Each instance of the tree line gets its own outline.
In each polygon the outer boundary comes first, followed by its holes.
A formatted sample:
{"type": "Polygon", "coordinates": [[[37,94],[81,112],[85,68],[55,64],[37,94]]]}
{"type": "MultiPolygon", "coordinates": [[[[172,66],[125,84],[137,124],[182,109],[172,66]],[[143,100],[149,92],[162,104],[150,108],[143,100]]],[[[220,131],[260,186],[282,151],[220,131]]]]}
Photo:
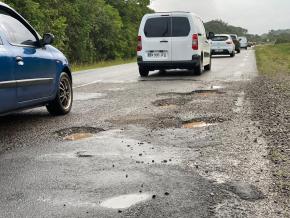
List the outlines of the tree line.
{"type": "Polygon", "coordinates": [[[105,60],[122,59],[133,58],[136,54],[136,43],[138,30],[140,22],[144,14],[152,11],[148,6],[151,0],[44,0],[4,0],[4,2],[15,9],[34,26],[37,31],[41,34],[49,32],[54,34],[56,38],[54,45],[66,54],[69,58],[71,62],[79,64],[92,63],[105,60]]]}

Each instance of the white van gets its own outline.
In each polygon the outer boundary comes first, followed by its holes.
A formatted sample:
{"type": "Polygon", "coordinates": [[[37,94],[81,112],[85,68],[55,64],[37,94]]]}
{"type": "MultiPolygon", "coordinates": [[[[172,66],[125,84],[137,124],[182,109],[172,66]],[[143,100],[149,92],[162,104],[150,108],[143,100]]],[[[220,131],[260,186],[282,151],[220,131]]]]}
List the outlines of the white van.
{"type": "Polygon", "coordinates": [[[165,13],[160,13],[148,14],[143,17],[140,27],[138,36],[137,59],[139,67],[139,70],[141,77],[146,77],[149,75],[149,71],[172,69],[187,69],[192,70],[199,75],[205,70],[211,70],[211,51],[209,39],[213,37],[213,33],[206,34],[203,22],[200,17],[192,13],[186,12],[167,12],[165,13]]]}
{"type": "Polygon", "coordinates": [[[239,37],[240,44],[241,46],[239,47],[247,49],[248,47],[248,41],[246,37],[239,37]]]}

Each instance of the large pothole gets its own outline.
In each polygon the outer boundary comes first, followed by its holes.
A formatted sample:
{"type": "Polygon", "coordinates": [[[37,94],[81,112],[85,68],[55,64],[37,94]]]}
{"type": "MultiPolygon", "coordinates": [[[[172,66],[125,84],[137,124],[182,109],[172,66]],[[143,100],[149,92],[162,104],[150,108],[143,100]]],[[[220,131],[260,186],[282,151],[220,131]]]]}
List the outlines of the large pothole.
{"type": "Polygon", "coordinates": [[[72,128],[68,128],[60,130],[55,132],[56,135],[61,138],[68,141],[74,141],[86,139],[92,137],[96,134],[105,130],[101,128],[89,127],[70,127],[72,128]]]}
{"type": "Polygon", "coordinates": [[[170,96],[168,95],[175,96],[173,95],[178,96],[190,96],[194,95],[205,96],[217,95],[224,94],[226,93],[222,91],[217,89],[204,89],[200,90],[195,90],[191,92],[184,92],[186,93],[178,92],[170,92],[157,94],[157,96],[170,96]]]}

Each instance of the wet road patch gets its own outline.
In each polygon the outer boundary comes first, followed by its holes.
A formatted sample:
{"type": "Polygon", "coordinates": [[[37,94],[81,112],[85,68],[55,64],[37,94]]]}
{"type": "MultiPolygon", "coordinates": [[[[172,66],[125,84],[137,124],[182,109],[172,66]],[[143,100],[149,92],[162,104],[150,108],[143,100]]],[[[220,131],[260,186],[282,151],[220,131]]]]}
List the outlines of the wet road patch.
{"type": "Polygon", "coordinates": [[[102,207],[112,209],[125,209],[137,204],[147,201],[150,199],[152,199],[152,195],[150,194],[142,193],[144,194],[135,194],[123,195],[116,197],[108,199],[104,201],[99,205],[102,207]]]}
{"type": "Polygon", "coordinates": [[[60,130],[55,132],[56,135],[61,138],[68,141],[75,141],[85,139],[92,137],[96,134],[105,130],[101,128],[89,127],[70,127],[72,128],[68,128],[60,130]]]}

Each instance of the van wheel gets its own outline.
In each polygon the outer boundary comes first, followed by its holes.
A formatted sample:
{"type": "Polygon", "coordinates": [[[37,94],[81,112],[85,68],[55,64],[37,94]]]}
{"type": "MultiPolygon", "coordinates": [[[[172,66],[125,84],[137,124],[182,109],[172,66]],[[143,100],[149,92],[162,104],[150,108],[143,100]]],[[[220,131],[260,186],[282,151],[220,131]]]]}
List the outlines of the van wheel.
{"type": "Polygon", "coordinates": [[[204,67],[203,66],[203,62],[204,61],[200,60],[199,64],[198,64],[194,67],[193,72],[195,75],[201,75],[203,71],[204,67]]]}
{"type": "Polygon", "coordinates": [[[139,67],[139,73],[141,77],[148,77],[149,73],[149,70],[145,69],[141,67],[139,67]]]}
{"type": "Polygon", "coordinates": [[[210,63],[204,67],[205,72],[206,71],[210,71],[211,69],[212,62],[212,58],[210,56],[210,63]]]}
{"type": "Polygon", "coordinates": [[[57,93],[55,99],[46,106],[49,113],[54,116],[66,115],[67,114],[71,111],[73,99],[73,95],[72,82],[70,78],[67,73],[63,72],[60,76],[57,93]]]}
{"type": "Polygon", "coordinates": [[[241,53],[241,52],[240,48],[237,52],[237,53],[241,53]]]}
{"type": "Polygon", "coordinates": [[[235,57],[235,52],[234,50],[230,56],[231,57],[235,57]]]}

